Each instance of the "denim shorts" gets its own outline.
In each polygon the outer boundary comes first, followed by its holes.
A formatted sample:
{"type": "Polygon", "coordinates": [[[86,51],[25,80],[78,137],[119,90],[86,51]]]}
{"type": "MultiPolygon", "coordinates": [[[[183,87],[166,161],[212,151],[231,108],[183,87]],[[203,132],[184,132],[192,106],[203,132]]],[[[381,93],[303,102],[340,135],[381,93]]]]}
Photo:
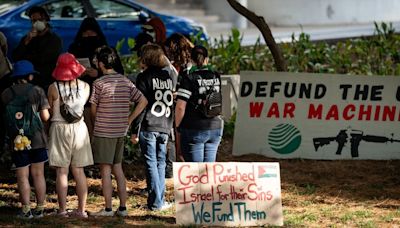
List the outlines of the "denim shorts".
{"type": "Polygon", "coordinates": [[[14,163],[16,167],[16,169],[24,167],[29,166],[34,163],[38,163],[45,162],[48,160],[48,156],[47,149],[45,148],[38,148],[40,149],[35,149],[19,151],[13,151],[12,154],[12,160],[14,163]]]}

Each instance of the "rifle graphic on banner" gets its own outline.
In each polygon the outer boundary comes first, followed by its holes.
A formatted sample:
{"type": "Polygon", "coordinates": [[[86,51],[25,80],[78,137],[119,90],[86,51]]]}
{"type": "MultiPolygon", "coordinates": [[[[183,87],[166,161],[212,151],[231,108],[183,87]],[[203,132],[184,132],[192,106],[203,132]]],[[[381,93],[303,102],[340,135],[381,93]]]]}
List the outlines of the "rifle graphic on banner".
{"type": "Polygon", "coordinates": [[[390,138],[383,136],[368,135],[364,135],[363,131],[359,130],[350,130],[350,137],[346,130],[340,130],[337,136],[331,137],[327,137],[313,138],[313,143],[316,151],[318,151],[318,148],[329,144],[334,141],[338,142],[338,147],[336,153],[338,155],[340,155],[344,146],[348,142],[348,138],[350,138],[351,148],[351,157],[359,157],[359,146],[361,141],[376,143],[385,143],[389,142],[392,143],[396,142],[400,142],[400,140],[395,140],[397,139],[390,138]]]}

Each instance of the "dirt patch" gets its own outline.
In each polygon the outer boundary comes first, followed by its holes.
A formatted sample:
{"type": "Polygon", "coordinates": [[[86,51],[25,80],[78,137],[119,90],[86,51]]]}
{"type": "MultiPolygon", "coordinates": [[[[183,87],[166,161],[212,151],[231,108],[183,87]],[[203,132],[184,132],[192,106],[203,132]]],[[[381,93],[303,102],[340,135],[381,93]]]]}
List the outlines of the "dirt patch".
{"type": "MultiPolygon", "coordinates": [[[[309,226],[314,227],[338,226],[343,227],[400,227],[400,161],[321,161],[296,159],[292,160],[281,160],[268,158],[258,155],[232,156],[232,139],[223,139],[218,154],[218,161],[267,162],[279,162],[281,171],[282,200],[284,212],[285,227],[309,226]]],[[[52,170],[47,170],[47,177],[48,195],[46,208],[47,217],[32,221],[21,221],[14,218],[19,207],[17,190],[13,172],[8,170],[1,170],[0,183],[0,226],[19,226],[23,225],[46,226],[62,225],[71,226],[101,226],[124,227],[128,225],[163,226],[171,226],[175,225],[174,209],[160,213],[147,211],[145,207],[146,203],[146,196],[144,190],[146,186],[143,163],[125,164],[124,168],[127,178],[129,216],[125,218],[91,218],[83,220],[70,218],[63,220],[52,216],[57,208],[57,198],[55,192],[54,174],[52,170]]],[[[103,207],[103,199],[101,195],[101,182],[98,175],[98,171],[95,167],[91,167],[92,177],[88,178],[89,192],[87,210],[91,212],[97,211],[103,207]]],[[[68,208],[76,208],[76,199],[73,181],[70,181],[68,201],[68,208]]],[[[173,201],[173,182],[170,178],[167,182],[166,199],[173,201]]],[[[115,209],[119,203],[115,198],[113,204],[115,209]]],[[[113,182],[115,189],[117,183],[113,182]]]]}

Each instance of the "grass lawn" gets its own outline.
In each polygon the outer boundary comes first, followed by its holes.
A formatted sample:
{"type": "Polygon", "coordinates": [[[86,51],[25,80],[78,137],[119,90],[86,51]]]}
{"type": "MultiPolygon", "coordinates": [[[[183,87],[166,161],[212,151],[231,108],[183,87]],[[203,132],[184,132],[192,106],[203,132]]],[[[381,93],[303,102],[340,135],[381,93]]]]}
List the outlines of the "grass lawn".
{"type": "MultiPolygon", "coordinates": [[[[281,170],[282,198],[285,227],[400,227],[400,161],[325,161],[303,160],[279,160],[281,170]]],[[[146,226],[175,226],[175,213],[174,208],[164,212],[150,212],[145,209],[146,197],[142,192],[146,185],[143,173],[143,167],[141,163],[125,165],[129,198],[128,203],[129,216],[125,218],[95,218],[91,217],[87,219],[61,218],[54,216],[57,205],[57,197],[55,193],[54,170],[48,170],[47,183],[47,194],[46,214],[45,218],[26,221],[16,219],[15,215],[19,209],[18,196],[13,172],[0,167],[2,175],[0,177],[0,227],[26,226],[71,227],[81,226],[120,227],[141,225],[146,226]]],[[[87,203],[87,211],[94,212],[103,207],[103,199],[101,195],[101,183],[95,168],[93,178],[88,178],[89,192],[87,203]]],[[[279,161],[256,155],[248,155],[234,158],[231,154],[232,148],[232,140],[223,140],[218,156],[218,161],[279,161]]],[[[74,192],[74,182],[70,181],[68,201],[68,208],[73,209],[77,207],[77,199],[74,192]]],[[[173,182],[171,178],[167,182],[167,200],[173,200],[173,182]]],[[[115,210],[119,204],[115,197],[113,203],[115,210]]]]}

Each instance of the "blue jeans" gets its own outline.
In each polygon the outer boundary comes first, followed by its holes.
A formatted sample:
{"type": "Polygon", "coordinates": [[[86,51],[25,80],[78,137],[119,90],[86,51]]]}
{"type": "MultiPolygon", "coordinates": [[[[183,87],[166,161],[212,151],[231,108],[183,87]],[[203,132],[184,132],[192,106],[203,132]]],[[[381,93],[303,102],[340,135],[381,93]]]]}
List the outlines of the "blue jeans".
{"type": "Polygon", "coordinates": [[[155,210],[159,209],[163,206],[164,202],[165,184],[166,150],[166,146],[168,141],[168,134],[159,132],[155,132],[141,131],[139,134],[139,142],[141,150],[144,155],[145,159],[147,189],[148,193],[147,205],[150,210],[155,210]]]}
{"type": "Polygon", "coordinates": [[[184,129],[180,129],[181,137],[181,148],[183,156],[186,162],[215,162],[217,150],[220,143],[222,136],[223,130],[221,127],[220,129],[206,130],[184,129]]]}

